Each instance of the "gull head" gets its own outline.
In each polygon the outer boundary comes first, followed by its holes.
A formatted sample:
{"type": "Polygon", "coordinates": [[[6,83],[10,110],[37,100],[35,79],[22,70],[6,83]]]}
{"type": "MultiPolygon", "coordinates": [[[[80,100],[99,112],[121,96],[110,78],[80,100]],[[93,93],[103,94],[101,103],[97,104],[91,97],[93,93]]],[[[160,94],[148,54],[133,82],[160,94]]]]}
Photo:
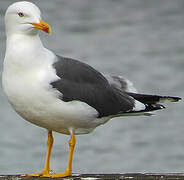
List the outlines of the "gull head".
{"type": "Polygon", "coordinates": [[[38,31],[41,30],[47,33],[51,33],[51,29],[50,25],[45,22],[41,19],[41,13],[38,7],[34,4],[30,2],[25,1],[22,1],[14,3],[13,4],[9,6],[6,12],[5,17],[5,23],[7,36],[9,34],[23,34],[34,35],[38,34],[38,31]]]}

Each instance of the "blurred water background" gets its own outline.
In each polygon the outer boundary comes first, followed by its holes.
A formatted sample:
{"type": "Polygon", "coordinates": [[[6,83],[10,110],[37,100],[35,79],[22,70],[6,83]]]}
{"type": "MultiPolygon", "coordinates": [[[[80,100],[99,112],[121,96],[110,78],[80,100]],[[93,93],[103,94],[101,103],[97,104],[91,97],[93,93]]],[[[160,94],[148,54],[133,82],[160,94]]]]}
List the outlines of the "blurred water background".
{"type": "MultiPolygon", "coordinates": [[[[45,46],[54,51],[58,54],[75,58],[87,63],[106,74],[121,75],[131,80],[140,92],[147,93],[167,95],[177,95],[183,97],[184,82],[184,1],[180,0],[86,0],[33,0],[41,9],[43,19],[52,26],[53,32],[51,36],[41,33],[45,46]]],[[[112,120],[104,126],[98,128],[92,133],[88,135],[78,136],[73,166],[74,172],[79,173],[152,172],[184,172],[184,124],[183,113],[184,102],[167,104],[167,109],[157,112],[155,117],[129,117],[117,118],[112,120]]],[[[0,91],[0,174],[9,174],[38,172],[42,170],[45,157],[47,135],[47,131],[25,121],[19,116],[15,112],[8,103],[1,86],[0,91]]],[[[51,168],[59,172],[65,170],[68,153],[68,142],[69,137],[65,135],[54,133],[55,139],[51,162],[51,168]]],[[[5,40],[4,15],[6,8],[15,0],[0,0],[0,68],[2,72],[2,65],[5,52],[5,40]]]]}

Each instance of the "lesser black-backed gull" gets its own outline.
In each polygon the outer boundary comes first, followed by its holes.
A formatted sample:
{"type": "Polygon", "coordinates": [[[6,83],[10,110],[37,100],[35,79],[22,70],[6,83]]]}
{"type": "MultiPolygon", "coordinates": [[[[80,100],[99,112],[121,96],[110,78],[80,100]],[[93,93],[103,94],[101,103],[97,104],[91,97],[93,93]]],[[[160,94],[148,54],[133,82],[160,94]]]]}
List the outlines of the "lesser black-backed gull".
{"type": "Polygon", "coordinates": [[[89,133],[94,130],[97,126],[104,124],[114,117],[118,117],[126,115],[149,115],[151,111],[162,109],[165,107],[159,103],[166,101],[176,102],[181,99],[177,97],[138,94],[135,90],[130,82],[118,76],[105,76],[90,66],[77,60],[56,55],[51,51],[45,48],[42,43],[38,34],[39,29],[47,33],[51,33],[51,27],[41,19],[41,13],[38,7],[32,3],[23,1],[14,3],[7,9],[5,17],[6,33],[7,38],[6,45],[6,51],[3,68],[3,79],[2,77],[3,88],[11,104],[18,114],[19,114],[26,120],[48,130],[48,147],[44,169],[41,173],[29,174],[25,176],[59,177],[63,177],[72,175],[72,160],[75,143],[75,135],[89,133]],[[69,157],[67,167],[65,173],[52,174],[50,171],[50,157],[53,141],[52,131],[70,135],[69,148],[69,157]]]}

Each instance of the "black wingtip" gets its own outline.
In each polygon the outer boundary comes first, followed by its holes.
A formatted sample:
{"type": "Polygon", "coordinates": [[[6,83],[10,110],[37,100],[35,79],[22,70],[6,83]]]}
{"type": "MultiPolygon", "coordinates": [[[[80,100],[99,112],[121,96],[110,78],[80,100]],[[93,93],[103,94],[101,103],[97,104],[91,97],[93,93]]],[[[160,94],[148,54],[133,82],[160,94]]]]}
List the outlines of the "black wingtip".
{"type": "Polygon", "coordinates": [[[166,102],[177,102],[181,100],[182,100],[182,98],[175,96],[163,96],[159,98],[161,99],[158,101],[163,103],[166,102]]]}
{"type": "Polygon", "coordinates": [[[177,102],[183,99],[179,97],[171,97],[173,101],[171,102],[177,102]]]}
{"type": "Polygon", "coordinates": [[[183,98],[181,98],[177,96],[164,96],[156,95],[140,94],[133,93],[129,93],[127,94],[131,96],[135,99],[145,104],[153,104],[162,103],[173,102],[177,102],[181,100],[183,98]]]}

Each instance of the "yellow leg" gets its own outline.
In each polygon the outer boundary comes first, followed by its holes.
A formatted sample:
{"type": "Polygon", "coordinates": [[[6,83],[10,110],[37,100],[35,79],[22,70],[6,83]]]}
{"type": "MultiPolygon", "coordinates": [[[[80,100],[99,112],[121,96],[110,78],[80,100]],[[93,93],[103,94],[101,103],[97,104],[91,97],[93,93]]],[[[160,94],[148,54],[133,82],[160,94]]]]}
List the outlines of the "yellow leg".
{"type": "Polygon", "coordinates": [[[76,139],[74,134],[72,134],[70,139],[69,142],[69,155],[67,167],[65,171],[66,172],[54,174],[40,175],[43,177],[50,177],[54,178],[59,177],[64,177],[71,176],[72,174],[72,164],[73,156],[74,148],[76,143],[76,139]]]}
{"type": "Polygon", "coordinates": [[[70,139],[69,142],[69,155],[67,167],[65,171],[66,172],[54,174],[50,174],[50,159],[51,151],[53,143],[54,140],[52,135],[52,131],[49,131],[48,134],[48,140],[47,145],[48,143],[48,148],[46,158],[44,169],[41,173],[28,174],[22,175],[20,176],[25,177],[25,176],[30,177],[39,177],[37,176],[44,177],[53,177],[51,178],[60,177],[64,177],[71,176],[72,174],[72,164],[74,148],[76,143],[76,139],[74,134],[72,134],[70,139]]]}
{"type": "Polygon", "coordinates": [[[48,138],[47,145],[48,147],[46,156],[45,165],[43,171],[40,173],[28,174],[22,175],[20,175],[24,177],[26,176],[30,177],[39,176],[48,176],[50,172],[50,160],[51,152],[54,140],[53,136],[52,135],[52,131],[48,131],[48,138]]]}

